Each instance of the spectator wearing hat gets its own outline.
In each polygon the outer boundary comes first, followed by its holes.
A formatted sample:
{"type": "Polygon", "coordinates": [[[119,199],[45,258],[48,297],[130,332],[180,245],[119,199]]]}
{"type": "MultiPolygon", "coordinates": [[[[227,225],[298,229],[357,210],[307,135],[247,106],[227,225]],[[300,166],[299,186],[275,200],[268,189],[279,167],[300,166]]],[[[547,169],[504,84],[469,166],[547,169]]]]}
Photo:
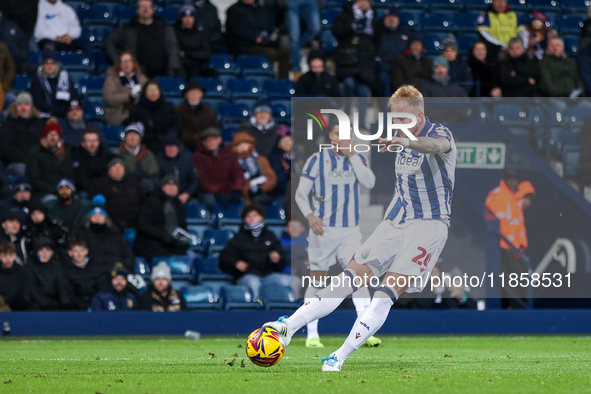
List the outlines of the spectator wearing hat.
{"type": "Polygon", "coordinates": [[[418,87],[424,97],[467,97],[466,91],[459,85],[452,83],[449,73],[449,68],[450,68],[448,60],[442,55],[439,55],[433,62],[434,67],[432,76],[430,81],[421,82],[418,87]]]}
{"type": "MultiPolygon", "coordinates": [[[[16,68],[13,60],[7,45],[0,41],[0,108],[4,108],[7,93],[11,92],[11,86],[16,70],[16,68]]],[[[1,12],[0,17],[1,19],[1,12]]]]}
{"type": "Polygon", "coordinates": [[[30,150],[26,157],[26,174],[31,179],[31,183],[33,187],[33,194],[41,198],[55,193],[55,186],[61,179],[66,178],[72,179],[73,175],[73,170],[71,157],[62,140],[62,132],[60,126],[56,123],[48,123],[45,127],[39,144],[30,150]]]}
{"type": "Polygon", "coordinates": [[[270,164],[267,157],[260,155],[256,150],[256,139],[246,132],[237,132],[234,137],[231,145],[232,149],[244,171],[245,185],[244,184],[243,194],[247,203],[253,201],[262,204],[272,204],[274,198],[273,194],[277,181],[277,177],[270,164]]]}
{"type": "Polygon", "coordinates": [[[163,260],[152,268],[151,280],[152,282],[148,287],[147,291],[139,298],[139,309],[150,310],[156,312],[176,312],[187,309],[185,300],[182,294],[176,290],[171,285],[172,277],[170,268],[163,260]]]}
{"type": "Polygon", "coordinates": [[[329,97],[340,97],[341,95],[338,81],[335,76],[326,71],[325,65],[326,59],[325,54],[319,50],[311,50],[308,56],[309,71],[301,76],[296,83],[295,92],[298,95],[306,95],[317,96],[321,95],[329,97]]]}
{"type": "Polygon", "coordinates": [[[285,266],[286,261],[281,244],[273,232],[267,229],[265,225],[266,212],[260,204],[245,204],[241,214],[243,224],[237,234],[226,244],[219,257],[220,268],[233,276],[237,284],[249,286],[253,295],[253,300],[259,299],[260,287],[272,285],[291,286],[290,276],[281,273],[285,266]]]}
{"type": "Polygon", "coordinates": [[[145,180],[149,180],[155,177],[158,177],[160,172],[156,158],[153,152],[148,149],[142,142],[144,135],[144,125],[140,122],[136,122],[128,125],[125,129],[125,134],[124,139],[115,153],[124,160],[126,174],[136,177],[141,183],[145,180]]]}
{"type": "Polygon", "coordinates": [[[41,111],[57,117],[65,117],[70,106],[70,101],[78,98],[77,90],[73,81],[67,70],[58,63],[55,50],[44,50],[42,64],[38,67],[37,72],[32,78],[30,91],[32,96],[34,105],[41,111]]]}
{"type": "Polygon", "coordinates": [[[86,215],[91,207],[91,202],[76,195],[76,188],[70,179],[64,178],[59,181],[56,187],[58,198],[45,203],[48,209],[48,215],[50,220],[55,220],[60,227],[64,227],[68,229],[70,233],[75,232],[82,224],[86,215]]]}
{"type": "Polygon", "coordinates": [[[81,141],[78,145],[72,149],[72,157],[75,186],[81,192],[87,192],[91,189],[91,184],[102,177],[107,176],[107,164],[114,156],[109,150],[107,146],[101,141],[101,134],[98,130],[88,129],[82,132],[81,141]]]}
{"type": "Polygon", "coordinates": [[[408,40],[408,49],[403,53],[399,54],[396,58],[392,67],[392,76],[393,90],[395,90],[403,84],[414,84],[423,81],[427,81],[431,78],[433,67],[433,63],[431,59],[426,56],[426,51],[424,47],[423,38],[422,34],[418,33],[412,33],[408,40]]]}
{"type": "Polygon", "coordinates": [[[198,189],[200,180],[190,153],[184,148],[176,136],[176,132],[173,131],[168,134],[164,140],[164,151],[160,153],[157,158],[161,176],[171,175],[175,177],[179,188],[179,200],[185,205],[190,198],[194,197],[198,189]]]}
{"type": "Polygon", "coordinates": [[[57,254],[54,253],[54,246],[49,238],[37,238],[34,243],[34,254],[32,259],[26,266],[29,271],[31,283],[30,287],[31,291],[31,309],[38,310],[58,310],[69,309],[71,305],[71,301],[69,297],[66,279],[63,272],[62,263],[57,254]]]}
{"type": "Polygon", "coordinates": [[[22,66],[28,60],[28,40],[19,26],[4,15],[2,10],[0,8],[0,42],[5,43],[16,68],[16,72],[23,72],[22,66]]]}
{"type": "Polygon", "coordinates": [[[28,262],[28,245],[28,241],[24,234],[22,227],[23,222],[26,220],[26,215],[19,209],[15,207],[5,207],[1,213],[0,211],[0,217],[2,229],[0,231],[0,242],[6,241],[15,245],[18,260],[17,263],[23,265],[28,262]]]}
{"type": "MultiPolygon", "coordinates": [[[[56,247],[56,250],[60,253],[65,252],[67,246],[68,238],[71,234],[67,228],[60,226],[57,220],[53,220],[49,219],[47,206],[39,201],[33,200],[29,206],[28,219],[27,223],[24,229],[25,237],[29,243],[39,238],[49,238],[56,247]]],[[[26,247],[30,249],[30,245],[26,247]]]]}
{"type": "Polygon", "coordinates": [[[511,10],[507,3],[507,0],[492,0],[487,10],[481,13],[477,20],[477,28],[480,35],[487,46],[487,51],[488,59],[493,60],[498,60],[498,56],[501,50],[507,49],[512,38],[519,37],[523,46],[527,45],[527,31],[525,27],[519,23],[517,14],[511,10]]]}
{"type": "Polygon", "coordinates": [[[178,197],[179,190],[175,175],[166,175],[162,180],[162,186],[146,199],[139,213],[137,233],[134,245],[134,251],[137,256],[142,256],[149,260],[156,256],[185,255],[189,245],[179,231],[188,232],[187,228],[185,207],[178,197]]]}
{"type": "Polygon", "coordinates": [[[122,230],[126,228],[133,228],[137,226],[137,219],[144,194],[137,180],[133,177],[126,174],[125,170],[124,161],[119,157],[115,157],[108,162],[107,167],[107,176],[99,179],[91,185],[88,196],[93,197],[99,194],[103,195],[106,201],[105,208],[113,222],[122,230]]]}
{"type": "MultiPolygon", "coordinates": [[[[468,55],[468,61],[471,71],[473,80],[476,84],[480,84],[480,92],[479,96],[486,97],[502,97],[499,65],[496,60],[491,60],[487,58],[487,47],[485,43],[479,41],[473,44],[468,55]]],[[[471,96],[477,97],[477,87],[475,86],[471,96]]]]}
{"type": "Polygon", "coordinates": [[[107,70],[107,74],[103,89],[103,97],[105,104],[105,120],[110,125],[120,125],[125,119],[129,117],[130,109],[139,102],[141,92],[143,87],[148,80],[141,70],[140,66],[132,52],[128,51],[124,51],[118,55],[115,65],[107,70]]]}
{"type": "Polygon", "coordinates": [[[254,137],[257,142],[257,149],[260,154],[266,157],[271,155],[277,143],[277,131],[280,125],[276,124],[272,116],[272,108],[267,104],[259,104],[254,108],[253,115],[242,123],[238,129],[238,131],[245,131],[254,137]]]}
{"type": "Polygon", "coordinates": [[[398,6],[393,6],[385,10],[385,14],[383,18],[378,21],[375,34],[378,42],[377,47],[377,54],[381,61],[381,71],[390,75],[392,66],[396,58],[399,54],[404,53],[408,46],[408,42],[411,32],[400,26],[400,18],[399,14],[400,10],[398,6]]]}
{"type": "Polygon", "coordinates": [[[0,244],[0,296],[4,298],[5,303],[14,311],[25,310],[29,307],[30,301],[30,292],[29,288],[30,282],[28,270],[19,263],[15,245],[9,242],[5,241],[0,244]]]}
{"type": "Polygon", "coordinates": [[[130,272],[120,263],[116,263],[112,269],[111,274],[111,280],[93,297],[90,308],[90,312],[101,312],[124,311],[135,310],[138,306],[137,297],[127,288],[128,282],[127,278],[130,272]]]}
{"type": "Polygon", "coordinates": [[[272,62],[278,62],[279,68],[278,78],[282,79],[288,79],[289,77],[291,55],[289,49],[280,45],[278,31],[275,24],[276,18],[272,6],[258,4],[253,0],[239,0],[227,9],[226,24],[226,40],[229,53],[234,56],[247,55],[264,55],[272,62]]]}
{"type": "Polygon", "coordinates": [[[530,57],[535,57],[539,60],[541,60],[548,46],[550,40],[558,37],[558,33],[554,30],[550,29],[546,26],[547,18],[543,13],[538,11],[533,13],[531,22],[527,27],[528,36],[527,53],[530,57]]]}
{"type": "Polygon", "coordinates": [[[220,50],[219,43],[213,40],[219,38],[216,29],[212,29],[213,26],[207,26],[202,22],[196,21],[197,9],[192,3],[186,3],[179,8],[174,26],[174,29],[179,46],[180,61],[184,69],[186,79],[203,76],[211,76],[211,70],[206,67],[214,50],[220,50]]]}
{"type": "Polygon", "coordinates": [[[214,109],[209,104],[201,102],[206,92],[198,81],[190,80],[183,91],[184,101],[176,107],[176,112],[181,125],[181,131],[180,140],[187,149],[194,153],[200,140],[201,133],[208,128],[219,128],[219,124],[217,120],[217,115],[214,109]]]}
{"type": "Polygon", "coordinates": [[[584,86],[578,74],[576,63],[571,59],[567,57],[564,51],[564,41],[560,38],[556,37],[548,40],[548,46],[547,50],[539,64],[541,73],[539,85],[539,89],[542,94],[548,97],[576,97],[584,92],[584,86]]]}
{"type": "Polygon", "coordinates": [[[508,54],[507,58],[500,62],[500,72],[501,86],[504,97],[536,97],[539,95],[537,85],[541,76],[538,60],[529,58],[520,39],[515,38],[510,40],[508,47],[508,54]]]}
{"type": "Polygon", "coordinates": [[[121,262],[127,269],[132,270],[134,265],[134,257],[121,232],[113,222],[103,207],[99,206],[94,206],[87,211],[85,215],[85,221],[77,230],[76,237],[84,241],[88,248],[89,254],[100,269],[104,272],[108,272],[111,268],[114,262],[121,262]]]}
{"type": "Polygon", "coordinates": [[[15,100],[8,107],[8,115],[0,127],[0,157],[3,164],[7,166],[18,163],[20,175],[24,175],[25,171],[23,162],[26,155],[32,148],[38,144],[41,138],[45,124],[45,120],[41,119],[41,112],[33,106],[33,101],[30,93],[24,92],[18,95],[15,100]]]}
{"type": "Polygon", "coordinates": [[[85,43],[81,36],[82,30],[76,13],[72,7],[61,0],[40,0],[38,7],[37,21],[35,26],[34,37],[39,49],[42,50],[49,46],[54,50],[59,51],[73,51],[85,49],[85,43]]]}
{"type": "Polygon", "coordinates": [[[105,51],[111,62],[115,63],[118,51],[128,51],[134,54],[146,75],[150,78],[158,76],[177,76],[181,74],[182,70],[179,58],[179,47],[174,32],[165,19],[154,15],[155,8],[152,0],[139,0],[137,4],[137,14],[127,23],[122,24],[104,41],[105,51]]]}
{"type": "Polygon", "coordinates": [[[64,274],[67,281],[70,294],[69,298],[72,302],[72,309],[77,310],[87,310],[90,306],[93,296],[98,293],[103,285],[108,279],[108,273],[98,265],[95,259],[89,255],[89,250],[84,239],[75,238],[70,241],[68,248],[68,257],[65,261],[64,268],[64,274]]]}
{"type": "Polygon", "coordinates": [[[239,204],[242,200],[242,191],[244,188],[244,172],[233,153],[230,146],[226,146],[223,142],[220,130],[215,128],[211,128],[204,131],[201,136],[202,140],[193,155],[193,161],[201,179],[197,198],[211,210],[216,202],[226,207],[230,204],[239,204]]]}
{"type": "Polygon", "coordinates": [[[320,20],[321,20],[320,13],[317,0],[287,0],[288,8],[285,14],[285,20],[288,31],[290,44],[292,70],[294,71],[294,81],[298,81],[301,74],[301,70],[300,66],[301,56],[300,52],[304,47],[308,46],[315,37],[319,34],[321,29],[320,20]],[[301,31],[302,21],[305,28],[303,32],[301,31]]]}
{"type": "Polygon", "coordinates": [[[173,105],[163,99],[160,83],[155,80],[150,80],[145,84],[138,104],[134,105],[131,110],[130,115],[123,123],[126,126],[132,123],[141,122],[145,130],[142,139],[148,149],[156,154],[163,149],[162,140],[170,129],[180,130],[180,125],[173,105]]]}
{"type": "Polygon", "coordinates": [[[20,176],[15,178],[13,182],[12,192],[12,196],[1,201],[0,202],[0,212],[8,208],[15,207],[19,209],[27,216],[30,210],[31,198],[31,192],[32,188],[31,183],[28,177],[24,176],[20,176]]]}
{"type": "Polygon", "coordinates": [[[450,82],[455,84],[466,85],[472,81],[471,72],[466,59],[459,54],[459,48],[455,35],[451,34],[444,40],[443,45],[442,56],[448,61],[449,67],[448,74],[450,77],[450,82]]]}
{"type": "Polygon", "coordinates": [[[62,138],[67,147],[71,149],[80,145],[82,134],[84,131],[89,129],[96,130],[99,134],[101,141],[105,142],[106,138],[102,132],[102,125],[96,122],[89,122],[84,119],[84,111],[81,102],[77,99],[75,99],[70,101],[70,102],[67,114],[65,118],[60,118],[58,122],[62,130],[62,138]]]}
{"type": "Polygon", "coordinates": [[[293,158],[292,147],[292,138],[290,129],[286,126],[278,130],[278,140],[277,147],[274,152],[269,158],[269,162],[277,178],[277,184],[274,192],[279,195],[286,195],[289,184],[291,180],[291,163],[293,158]]]}

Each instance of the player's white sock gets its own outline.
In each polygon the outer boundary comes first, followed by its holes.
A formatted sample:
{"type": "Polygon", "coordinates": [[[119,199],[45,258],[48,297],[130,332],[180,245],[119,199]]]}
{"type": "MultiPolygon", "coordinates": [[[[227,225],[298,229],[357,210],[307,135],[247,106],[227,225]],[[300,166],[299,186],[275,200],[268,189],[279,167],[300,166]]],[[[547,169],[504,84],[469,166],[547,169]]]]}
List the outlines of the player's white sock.
{"type": "Polygon", "coordinates": [[[342,346],[334,353],[339,361],[343,362],[370,337],[375,334],[384,323],[394,302],[398,299],[398,295],[395,289],[382,286],[377,289],[369,306],[359,315],[352,328],[349,335],[342,346]]]}
{"type": "Polygon", "coordinates": [[[352,300],[356,310],[358,317],[370,304],[371,298],[368,287],[364,286],[352,294],[352,300]]]}
{"type": "Polygon", "coordinates": [[[337,278],[340,278],[339,286],[330,286],[323,289],[313,298],[307,302],[289,317],[286,322],[292,335],[305,325],[329,314],[337,308],[347,296],[358,290],[353,285],[353,278],[357,275],[351,270],[347,269],[337,278]]]}
{"type": "MultiPolygon", "coordinates": [[[[307,324],[307,338],[308,340],[319,337],[318,328],[318,319],[307,324]]],[[[309,301],[320,292],[322,288],[309,285],[305,292],[305,296],[304,301],[305,303],[309,301]]]]}

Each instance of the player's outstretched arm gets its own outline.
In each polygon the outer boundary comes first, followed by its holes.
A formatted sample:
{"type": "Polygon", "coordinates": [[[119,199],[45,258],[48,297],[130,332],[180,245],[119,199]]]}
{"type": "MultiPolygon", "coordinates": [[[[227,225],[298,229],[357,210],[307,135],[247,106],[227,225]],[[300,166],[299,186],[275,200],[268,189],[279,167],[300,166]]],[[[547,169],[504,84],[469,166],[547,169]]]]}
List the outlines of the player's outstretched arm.
{"type": "Polygon", "coordinates": [[[408,147],[416,151],[421,153],[432,154],[444,153],[448,152],[451,148],[450,141],[444,138],[418,137],[416,141],[410,139],[408,147]]]}

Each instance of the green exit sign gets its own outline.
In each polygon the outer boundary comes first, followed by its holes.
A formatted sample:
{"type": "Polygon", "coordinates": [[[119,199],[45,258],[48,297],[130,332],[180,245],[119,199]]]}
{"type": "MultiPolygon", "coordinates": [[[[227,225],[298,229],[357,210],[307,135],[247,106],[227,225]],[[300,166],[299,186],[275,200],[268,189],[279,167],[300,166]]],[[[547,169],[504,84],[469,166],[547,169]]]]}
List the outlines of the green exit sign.
{"type": "Polygon", "coordinates": [[[486,143],[464,142],[457,142],[456,144],[458,152],[457,163],[457,168],[470,168],[493,169],[504,169],[506,147],[504,143],[486,143]]]}

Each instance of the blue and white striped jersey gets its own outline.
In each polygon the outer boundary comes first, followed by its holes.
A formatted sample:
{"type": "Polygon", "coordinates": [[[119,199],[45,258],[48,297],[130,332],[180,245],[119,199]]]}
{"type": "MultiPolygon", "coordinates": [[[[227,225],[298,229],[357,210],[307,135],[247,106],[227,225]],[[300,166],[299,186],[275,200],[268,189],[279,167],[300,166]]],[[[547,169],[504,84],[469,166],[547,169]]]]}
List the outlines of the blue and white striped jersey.
{"type": "Polygon", "coordinates": [[[404,223],[408,220],[415,219],[440,219],[448,222],[450,219],[457,153],[456,147],[451,131],[441,124],[432,124],[427,117],[425,126],[418,137],[444,138],[451,142],[451,148],[448,152],[437,154],[426,154],[417,152],[409,148],[405,148],[402,152],[396,153],[395,164],[396,179],[395,184],[395,189],[392,201],[386,211],[385,220],[391,220],[397,223],[404,223]]]}
{"type": "MultiPolygon", "coordinates": [[[[323,220],[324,224],[331,227],[356,227],[359,223],[360,208],[359,197],[359,183],[371,189],[375,183],[375,176],[369,167],[367,160],[363,155],[356,154],[349,158],[345,156],[335,154],[332,150],[323,150],[309,157],[303,169],[299,189],[305,177],[312,181],[313,215],[323,220]]],[[[303,202],[300,206],[300,210],[306,215],[306,207],[302,207],[303,202]]]]}

